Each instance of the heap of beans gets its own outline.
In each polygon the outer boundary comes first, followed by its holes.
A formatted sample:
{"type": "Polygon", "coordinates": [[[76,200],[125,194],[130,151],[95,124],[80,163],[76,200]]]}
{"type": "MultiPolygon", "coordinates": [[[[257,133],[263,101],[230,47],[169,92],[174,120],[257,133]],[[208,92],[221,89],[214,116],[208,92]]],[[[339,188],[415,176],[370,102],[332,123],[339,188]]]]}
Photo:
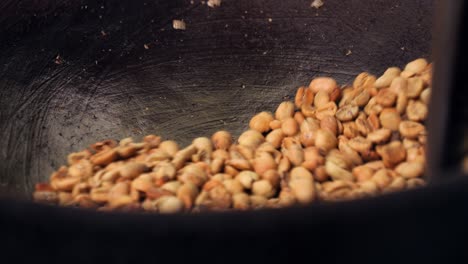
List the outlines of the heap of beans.
{"type": "Polygon", "coordinates": [[[63,166],[51,175],[49,183],[38,183],[33,196],[36,201],[67,206],[74,206],[104,210],[142,210],[162,213],[197,212],[208,210],[275,208],[298,204],[307,204],[318,200],[333,201],[366,197],[425,185],[425,181],[421,177],[424,173],[425,163],[426,128],[423,123],[428,114],[428,103],[431,91],[431,65],[424,59],[418,59],[407,64],[403,71],[396,67],[389,68],[378,78],[365,72],[358,75],[351,86],[339,87],[333,78],[323,77],[313,79],[308,87],[299,87],[294,102],[287,101],[280,104],[274,113],[266,112],[257,113],[249,122],[250,129],[241,134],[235,143],[228,131],[219,131],[208,137],[195,138],[189,146],[182,148],[174,141],[162,141],[160,137],[153,135],[145,136],[142,142],[135,142],[129,137],[118,142],[109,140],[94,144],[88,149],[68,155],[68,166],[63,166]]]}

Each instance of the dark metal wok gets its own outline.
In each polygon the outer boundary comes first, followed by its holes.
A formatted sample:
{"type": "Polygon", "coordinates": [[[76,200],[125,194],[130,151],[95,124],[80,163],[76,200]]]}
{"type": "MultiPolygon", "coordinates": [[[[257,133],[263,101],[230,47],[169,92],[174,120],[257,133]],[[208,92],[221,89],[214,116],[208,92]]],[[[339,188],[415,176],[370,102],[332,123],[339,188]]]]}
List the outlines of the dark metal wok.
{"type": "Polygon", "coordinates": [[[418,57],[430,58],[432,37],[433,1],[329,0],[320,9],[310,8],[310,1],[298,0],[279,1],[225,0],[219,8],[212,9],[197,1],[103,1],[21,1],[5,0],[0,3],[0,185],[9,198],[0,200],[0,227],[10,226],[2,235],[2,253],[26,260],[43,258],[49,261],[106,262],[134,262],[143,260],[176,261],[194,259],[221,262],[249,260],[267,262],[273,260],[285,262],[297,257],[341,262],[351,260],[370,261],[447,260],[448,251],[433,251],[425,249],[442,248],[451,240],[447,233],[466,238],[466,229],[454,234],[454,228],[468,219],[466,210],[457,213],[450,210],[468,200],[468,195],[461,191],[468,183],[448,184],[366,200],[339,204],[243,213],[162,216],[101,214],[75,209],[52,208],[10,198],[29,197],[35,182],[47,180],[51,172],[63,164],[68,153],[82,149],[94,142],[109,138],[118,139],[131,136],[138,139],[147,134],[155,134],[187,144],[195,137],[210,135],[216,130],[225,129],[237,135],[247,127],[249,118],[255,113],[264,110],[272,111],[282,100],[292,97],[296,87],[306,84],[315,76],[333,76],[340,84],[350,83],[357,74],[364,71],[380,74],[389,66],[401,66],[418,57]],[[183,19],[187,24],[187,31],[172,29],[172,19],[183,19]],[[453,217],[452,225],[435,229],[446,217],[453,217]],[[437,215],[432,215],[428,207],[438,207],[437,215]],[[457,197],[445,195],[448,191],[458,193],[457,197]],[[16,253],[19,248],[27,252],[16,253]]]}

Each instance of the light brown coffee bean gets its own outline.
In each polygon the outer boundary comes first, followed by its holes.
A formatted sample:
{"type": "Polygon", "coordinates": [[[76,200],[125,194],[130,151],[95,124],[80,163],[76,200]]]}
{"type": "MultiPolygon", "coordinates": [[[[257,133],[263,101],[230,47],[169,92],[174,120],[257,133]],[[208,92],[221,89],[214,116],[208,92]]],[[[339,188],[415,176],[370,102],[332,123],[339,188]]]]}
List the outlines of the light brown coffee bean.
{"type": "Polygon", "coordinates": [[[264,152],[260,153],[257,153],[257,154],[253,162],[254,171],[259,175],[263,175],[266,171],[277,168],[277,165],[273,157],[270,153],[264,152]]]}
{"type": "Polygon", "coordinates": [[[316,112],[316,108],[309,105],[307,105],[303,104],[301,107],[301,112],[303,115],[304,116],[308,118],[310,117],[314,117],[315,119],[316,112]]]}
{"type": "Polygon", "coordinates": [[[274,120],[274,118],[272,114],[264,111],[257,114],[250,120],[249,125],[250,128],[259,132],[262,133],[266,132],[270,130],[270,122],[274,120]]]}
{"type": "Polygon", "coordinates": [[[336,112],[336,115],[337,119],[343,122],[354,120],[357,116],[359,112],[359,107],[354,105],[346,105],[342,107],[336,112]]]}
{"type": "Polygon", "coordinates": [[[293,136],[297,134],[299,130],[298,124],[294,118],[287,118],[282,121],[282,125],[281,128],[283,132],[284,135],[289,136],[293,136]]]}
{"type": "Polygon", "coordinates": [[[386,167],[390,168],[405,160],[406,158],[406,151],[401,142],[399,141],[393,141],[386,145],[378,146],[376,148],[377,153],[381,156],[382,160],[386,167]]]}
{"type": "Polygon", "coordinates": [[[335,87],[337,88],[333,89],[329,95],[330,97],[330,101],[336,102],[341,96],[341,89],[339,87],[335,87]]]}
{"type": "Polygon", "coordinates": [[[182,183],[178,181],[171,181],[164,184],[160,187],[160,189],[171,192],[171,193],[176,194],[177,194],[178,190],[182,185],[182,183]]]}
{"type": "Polygon", "coordinates": [[[288,158],[287,157],[283,157],[280,161],[278,165],[278,169],[277,169],[280,174],[283,174],[290,170],[291,166],[291,164],[288,158]]]}
{"type": "Polygon", "coordinates": [[[108,149],[99,152],[92,156],[91,155],[90,161],[95,165],[103,166],[107,165],[112,162],[118,158],[117,150],[115,149],[108,149]]]}
{"type": "Polygon", "coordinates": [[[374,131],[374,129],[373,127],[366,118],[362,118],[358,117],[355,121],[356,125],[356,127],[362,136],[366,136],[370,133],[374,131]]]}
{"type": "Polygon", "coordinates": [[[267,143],[268,142],[271,143],[275,148],[279,148],[281,145],[282,141],[284,137],[284,133],[283,133],[282,129],[275,129],[268,134],[265,139],[267,143]]]}
{"type": "Polygon", "coordinates": [[[245,189],[251,189],[253,182],[259,180],[259,178],[260,178],[258,174],[252,171],[249,171],[245,170],[247,171],[242,171],[234,178],[239,181],[245,189]]]}
{"type": "Polygon", "coordinates": [[[375,114],[370,114],[367,119],[369,123],[373,129],[374,130],[376,130],[380,128],[380,121],[377,115],[375,114]]]}
{"type": "Polygon", "coordinates": [[[295,104],[297,108],[302,108],[300,107],[304,104],[308,105],[312,105],[312,104],[314,100],[314,94],[311,90],[306,87],[300,87],[297,91],[295,98],[295,104]]]}
{"type": "Polygon", "coordinates": [[[212,135],[211,139],[213,146],[217,149],[221,149],[226,150],[231,146],[232,142],[232,136],[229,132],[225,131],[218,131],[212,135]]]}
{"type": "Polygon", "coordinates": [[[304,159],[304,153],[302,147],[298,144],[293,144],[288,148],[284,150],[284,153],[285,155],[294,166],[299,166],[303,163],[304,159]]]}
{"type": "Polygon", "coordinates": [[[296,167],[291,170],[289,184],[291,190],[298,202],[304,204],[309,203],[315,200],[316,195],[315,190],[314,180],[312,174],[306,169],[302,167],[296,167]]]}
{"type": "Polygon", "coordinates": [[[320,91],[324,91],[328,93],[329,95],[336,87],[337,89],[337,84],[335,80],[331,78],[327,77],[319,77],[314,79],[313,79],[309,85],[309,89],[316,94],[320,91]]]}
{"type": "Polygon", "coordinates": [[[167,153],[172,157],[174,157],[177,152],[179,151],[179,147],[177,143],[175,141],[169,140],[167,140],[160,143],[159,148],[160,149],[167,153]]]}
{"type": "Polygon", "coordinates": [[[362,72],[356,77],[353,83],[353,87],[356,89],[361,89],[369,90],[373,88],[376,81],[376,77],[366,72],[362,72]]]}
{"type": "Polygon", "coordinates": [[[189,164],[183,168],[181,174],[178,176],[178,180],[182,182],[182,183],[186,183],[189,182],[199,187],[200,187],[208,180],[208,176],[207,176],[205,171],[201,168],[195,164],[189,164]]]}
{"type": "MultiPolygon", "coordinates": [[[[351,101],[351,104],[353,104],[359,107],[362,107],[366,105],[370,99],[370,95],[367,89],[358,89],[355,91],[355,95],[354,97],[351,101]]],[[[341,108],[341,105],[340,106],[341,108]]]]}
{"type": "Polygon", "coordinates": [[[431,88],[427,88],[423,90],[420,95],[420,99],[424,104],[428,105],[430,100],[431,90],[431,88]]]}
{"type": "Polygon", "coordinates": [[[75,177],[83,179],[85,179],[89,178],[93,176],[93,166],[89,160],[83,159],[68,167],[68,175],[71,177],[75,177]]]}
{"type": "Polygon", "coordinates": [[[428,114],[428,110],[427,105],[426,105],[420,101],[415,101],[411,100],[408,104],[406,111],[408,118],[409,119],[413,121],[422,121],[426,119],[428,114]]]}
{"type": "Polygon", "coordinates": [[[255,181],[252,185],[252,192],[255,196],[256,195],[262,196],[266,198],[270,198],[274,196],[275,194],[275,190],[270,182],[271,181],[265,180],[257,180],[259,181],[255,181]]]}
{"type": "Polygon", "coordinates": [[[404,70],[409,72],[413,72],[414,74],[418,74],[423,72],[426,68],[428,65],[428,61],[422,58],[419,58],[415,60],[410,62],[405,66],[404,70]]]}
{"type": "Polygon", "coordinates": [[[119,170],[119,171],[121,178],[131,180],[135,178],[141,174],[145,172],[149,171],[149,169],[145,164],[139,163],[129,163],[125,165],[119,170]]]}
{"type": "Polygon", "coordinates": [[[268,201],[264,196],[255,195],[251,195],[249,198],[250,200],[250,204],[252,208],[252,209],[263,208],[267,205],[268,201]]]}
{"type": "Polygon", "coordinates": [[[367,140],[368,140],[373,143],[378,144],[380,144],[388,141],[389,140],[392,133],[391,129],[383,128],[381,129],[379,129],[372,132],[367,135],[367,140]]]}
{"type": "Polygon", "coordinates": [[[399,125],[401,121],[401,119],[400,115],[396,109],[394,108],[386,108],[381,111],[379,118],[381,124],[383,128],[387,128],[396,131],[399,129],[399,125]]]}
{"type": "Polygon", "coordinates": [[[355,167],[352,169],[352,173],[355,178],[358,182],[364,182],[370,180],[374,174],[375,170],[367,166],[363,165],[355,167]]]}
{"type": "Polygon", "coordinates": [[[406,93],[408,82],[407,84],[407,79],[402,77],[396,77],[392,82],[389,88],[393,93],[398,95],[400,93],[406,93]]]}
{"type": "Polygon", "coordinates": [[[282,122],[279,120],[274,120],[270,122],[270,126],[271,130],[273,130],[281,128],[281,126],[282,122]]]}
{"type": "Polygon", "coordinates": [[[399,114],[403,114],[406,110],[408,103],[408,98],[405,92],[399,92],[398,95],[396,105],[396,109],[399,114]]]}
{"type": "Polygon", "coordinates": [[[83,150],[83,151],[72,153],[67,156],[67,160],[69,165],[73,165],[84,159],[89,159],[91,156],[91,152],[88,150],[83,150]]]}
{"type": "Polygon", "coordinates": [[[319,165],[323,165],[324,163],[324,159],[319,153],[319,152],[318,148],[314,147],[309,147],[305,149],[304,150],[304,161],[301,166],[311,171],[315,170],[319,165]]]}
{"type": "Polygon", "coordinates": [[[329,102],[330,102],[330,97],[328,92],[323,90],[321,90],[315,95],[314,100],[314,106],[317,108],[319,108],[323,106],[329,102]]]}
{"type": "Polygon", "coordinates": [[[334,135],[337,135],[338,129],[337,120],[332,116],[325,116],[320,122],[320,128],[324,130],[328,130],[330,132],[334,135]]]}
{"type": "Polygon", "coordinates": [[[364,137],[358,136],[349,140],[348,145],[353,149],[358,152],[362,153],[367,151],[372,147],[372,143],[364,137]]]}
{"type": "Polygon", "coordinates": [[[335,163],[328,160],[326,160],[325,164],[325,168],[326,172],[331,178],[335,180],[354,181],[354,177],[352,173],[349,171],[339,166],[335,163]]]}
{"type": "Polygon", "coordinates": [[[238,141],[240,145],[243,145],[248,147],[255,148],[257,147],[265,141],[265,139],[261,133],[257,131],[253,130],[247,130],[239,136],[238,141]]]}
{"type": "Polygon", "coordinates": [[[355,122],[345,122],[347,123],[343,123],[343,135],[348,138],[353,138],[359,136],[359,131],[355,122]]]}
{"type": "Polygon", "coordinates": [[[326,169],[324,165],[320,166],[318,166],[314,171],[314,179],[319,182],[324,182],[328,180],[329,180],[329,176],[326,171],[326,169]]]}
{"type": "Polygon", "coordinates": [[[179,198],[172,196],[163,196],[157,200],[157,206],[160,214],[171,214],[181,212],[184,210],[184,204],[179,198]]]}
{"type": "Polygon", "coordinates": [[[414,178],[422,176],[424,172],[424,166],[422,163],[418,162],[401,162],[395,169],[396,172],[400,175],[405,178],[414,178]]]}
{"type": "Polygon", "coordinates": [[[408,82],[406,94],[408,98],[413,99],[419,97],[424,87],[424,84],[422,80],[418,77],[413,77],[408,79],[408,82]]]}
{"type": "Polygon", "coordinates": [[[376,183],[379,188],[379,189],[383,190],[384,189],[391,184],[392,180],[392,179],[387,169],[380,169],[372,176],[371,180],[376,183]]]}
{"type": "Polygon", "coordinates": [[[287,118],[292,118],[294,114],[294,105],[292,102],[286,101],[287,102],[282,102],[278,107],[275,113],[275,118],[278,120],[282,121],[287,118]]]}
{"type": "Polygon", "coordinates": [[[394,105],[396,101],[397,97],[397,94],[393,92],[390,88],[380,89],[376,97],[376,102],[384,107],[390,107],[394,105]]]}
{"type": "Polygon", "coordinates": [[[364,108],[364,112],[368,115],[374,114],[377,115],[383,110],[383,106],[377,103],[375,97],[374,97],[370,99],[368,103],[364,108]]]}
{"type": "Polygon", "coordinates": [[[378,78],[375,83],[375,87],[379,89],[382,88],[389,87],[394,78],[398,77],[400,75],[401,71],[399,68],[395,67],[391,67],[386,70],[383,75],[378,78]]]}
{"type": "Polygon", "coordinates": [[[337,106],[335,102],[329,102],[318,108],[316,109],[315,114],[315,118],[318,118],[316,119],[321,120],[327,116],[333,116],[336,114],[337,110],[337,106]]]}
{"type": "Polygon", "coordinates": [[[233,208],[239,210],[246,210],[250,208],[250,200],[249,196],[245,193],[241,192],[243,193],[237,193],[232,196],[233,204],[233,208]]]}
{"type": "Polygon", "coordinates": [[[193,204],[194,204],[195,200],[199,193],[199,191],[196,185],[190,182],[185,182],[177,191],[177,196],[184,204],[184,208],[188,209],[192,208],[193,204]]]}
{"type": "Polygon", "coordinates": [[[412,139],[417,138],[425,129],[425,127],[421,124],[417,122],[411,121],[402,121],[399,126],[399,131],[402,136],[407,138],[412,139]]]}
{"type": "Polygon", "coordinates": [[[135,155],[137,155],[136,154],[138,150],[134,145],[130,144],[126,146],[122,146],[117,148],[117,152],[120,158],[127,159],[135,155]]]}
{"type": "Polygon", "coordinates": [[[311,118],[308,118],[301,124],[300,129],[301,133],[300,138],[301,143],[305,146],[311,146],[315,144],[316,132],[320,127],[317,121],[311,118]]]}
{"type": "Polygon", "coordinates": [[[305,119],[304,114],[303,116],[302,112],[295,112],[293,119],[294,117],[294,119],[299,125],[302,124],[302,123],[305,119]]]}
{"type": "Polygon", "coordinates": [[[326,152],[332,149],[337,147],[337,141],[336,136],[327,130],[320,129],[316,131],[315,144],[315,146],[319,148],[321,150],[326,152]]]}

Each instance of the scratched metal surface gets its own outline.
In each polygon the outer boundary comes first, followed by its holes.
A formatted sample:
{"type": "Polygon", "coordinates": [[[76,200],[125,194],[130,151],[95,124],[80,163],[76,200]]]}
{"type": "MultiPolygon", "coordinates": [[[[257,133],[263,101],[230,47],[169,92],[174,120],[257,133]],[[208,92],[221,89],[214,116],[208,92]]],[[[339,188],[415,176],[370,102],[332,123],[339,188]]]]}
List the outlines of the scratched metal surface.
{"type": "Polygon", "coordinates": [[[226,129],[237,135],[247,127],[249,117],[261,110],[272,110],[283,99],[292,97],[297,87],[320,75],[332,76],[342,83],[349,83],[356,74],[365,70],[379,75],[387,66],[402,66],[411,59],[430,56],[432,16],[432,0],[403,1],[397,0],[325,0],[325,5],[317,10],[310,7],[310,0],[225,0],[220,8],[212,9],[197,1],[145,1],[141,0],[107,1],[19,1],[7,0],[0,2],[0,181],[3,191],[26,196],[32,189],[35,182],[47,180],[50,173],[64,163],[67,153],[79,150],[96,141],[109,138],[117,139],[131,136],[137,139],[143,135],[152,133],[187,144],[195,137],[209,135],[218,129],[226,129]],[[187,24],[187,31],[172,30],[172,19],[183,19],[187,24]],[[54,63],[57,55],[61,57],[60,64],[54,63]]]}

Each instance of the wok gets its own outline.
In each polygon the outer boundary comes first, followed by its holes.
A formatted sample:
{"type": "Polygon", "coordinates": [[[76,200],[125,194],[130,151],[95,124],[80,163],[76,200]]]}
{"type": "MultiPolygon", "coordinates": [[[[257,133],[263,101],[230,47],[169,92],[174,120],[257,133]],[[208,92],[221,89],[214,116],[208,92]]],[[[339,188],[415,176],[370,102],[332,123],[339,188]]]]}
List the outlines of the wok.
{"type": "Polygon", "coordinates": [[[371,261],[444,261],[461,255],[461,245],[449,243],[466,236],[466,229],[456,229],[468,220],[466,210],[458,210],[468,198],[466,180],[371,199],[335,204],[319,204],[306,207],[238,213],[163,216],[110,213],[104,214],[76,209],[51,207],[33,204],[27,200],[36,182],[47,181],[50,173],[66,162],[66,155],[103,139],[140,138],[147,134],[154,134],[186,144],[196,137],[209,135],[222,128],[236,135],[247,128],[250,117],[261,110],[273,111],[280,102],[293,97],[296,89],[318,76],[333,76],[340,84],[349,84],[358,73],[366,71],[379,75],[389,66],[401,66],[418,57],[431,58],[434,1],[327,0],[319,10],[310,6],[310,1],[224,0],[219,8],[211,8],[199,1],[146,1],[142,0],[102,1],[21,1],[5,0],[0,3],[0,182],[5,197],[0,202],[0,222],[5,229],[2,234],[2,255],[22,260],[45,259],[52,262],[65,261],[80,262],[189,261],[198,260],[232,262],[245,261],[288,261],[302,256],[315,261],[341,262],[350,260],[371,261]],[[185,20],[187,30],[173,30],[173,19],[185,20]]]}

